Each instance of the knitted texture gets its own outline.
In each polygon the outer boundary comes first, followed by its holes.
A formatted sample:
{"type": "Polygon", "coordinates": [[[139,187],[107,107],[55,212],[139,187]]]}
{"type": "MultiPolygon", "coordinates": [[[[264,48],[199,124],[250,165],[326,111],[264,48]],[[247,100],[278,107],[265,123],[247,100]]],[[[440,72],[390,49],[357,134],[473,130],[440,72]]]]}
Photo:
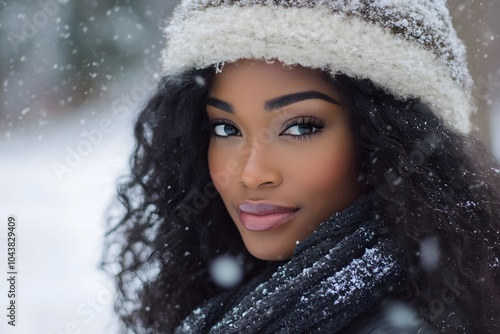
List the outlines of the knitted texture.
{"type": "Polygon", "coordinates": [[[337,333],[356,317],[372,309],[401,278],[401,267],[399,263],[397,249],[392,241],[377,236],[377,221],[373,218],[370,196],[364,195],[349,208],[338,214],[334,215],[321,225],[315,233],[297,246],[290,261],[280,266],[271,274],[265,273],[244,286],[215,297],[196,310],[176,329],[175,333],[270,333],[337,333]]]}
{"type": "Polygon", "coordinates": [[[176,9],[165,30],[166,46],[162,52],[163,75],[174,75],[193,68],[204,68],[215,64],[220,69],[224,63],[246,58],[272,60],[278,60],[288,65],[300,65],[329,71],[333,75],[341,73],[357,78],[369,79],[399,99],[419,98],[430,106],[450,127],[465,133],[470,131],[469,115],[475,110],[471,102],[472,81],[467,68],[465,47],[457,36],[452,24],[445,0],[239,0],[184,0],[176,9]]]}

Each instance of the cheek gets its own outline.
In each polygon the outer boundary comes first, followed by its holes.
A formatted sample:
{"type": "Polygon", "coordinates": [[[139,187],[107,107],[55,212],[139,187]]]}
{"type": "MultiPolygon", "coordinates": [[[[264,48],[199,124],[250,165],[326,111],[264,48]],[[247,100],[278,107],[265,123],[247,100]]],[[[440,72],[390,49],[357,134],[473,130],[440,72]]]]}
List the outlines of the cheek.
{"type": "Polygon", "coordinates": [[[218,147],[216,143],[209,143],[208,156],[208,164],[210,175],[215,186],[221,195],[224,195],[225,190],[227,192],[232,179],[241,171],[238,161],[234,159],[234,154],[232,150],[225,150],[218,147]]]}
{"type": "Polygon", "coordinates": [[[296,161],[292,166],[293,179],[300,183],[300,188],[314,192],[325,193],[340,192],[348,190],[352,185],[355,178],[355,156],[351,141],[347,138],[342,138],[342,140],[326,141],[308,152],[306,156],[296,161]],[[336,143],[334,146],[330,143],[336,143]]]}
{"type": "Polygon", "coordinates": [[[208,149],[208,164],[210,175],[215,186],[220,193],[221,188],[221,184],[224,183],[221,176],[223,170],[223,166],[225,163],[224,155],[220,151],[216,149],[211,142],[208,149]]]}

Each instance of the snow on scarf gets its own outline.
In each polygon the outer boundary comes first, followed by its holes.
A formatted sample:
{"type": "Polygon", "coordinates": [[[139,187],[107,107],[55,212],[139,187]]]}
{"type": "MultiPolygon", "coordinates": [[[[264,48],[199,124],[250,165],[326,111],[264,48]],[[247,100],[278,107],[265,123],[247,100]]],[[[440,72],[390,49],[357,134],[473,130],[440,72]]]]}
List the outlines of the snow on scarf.
{"type": "Polygon", "coordinates": [[[186,318],[176,330],[175,334],[186,333],[322,333],[336,333],[356,317],[370,310],[398,280],[401,270],[398,260],[397,249],[393,241],[377,236],[377,221],[372,213],[370,195],[363,195],[349,208],[332,216],[320,225],[316,232],[297,246],[290,260],[276,269],[272,275],[262,275],[242,287],[227,292],[213,298],[186,318]]]}

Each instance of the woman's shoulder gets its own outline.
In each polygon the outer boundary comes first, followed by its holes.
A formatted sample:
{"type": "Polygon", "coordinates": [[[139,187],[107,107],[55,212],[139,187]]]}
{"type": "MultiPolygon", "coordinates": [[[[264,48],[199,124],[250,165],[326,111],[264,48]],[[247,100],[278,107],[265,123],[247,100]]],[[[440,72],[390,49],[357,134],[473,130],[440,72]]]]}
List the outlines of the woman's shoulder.
{"type": "Polygon", "coordinates": [[[420,334],[437,334],[441,332],[429,324],[412,308],[403,301],[396,299],[386,299],[370,311],[355,318],[342,332],[346,334],[389,334],[393,333],[420,334]]]}

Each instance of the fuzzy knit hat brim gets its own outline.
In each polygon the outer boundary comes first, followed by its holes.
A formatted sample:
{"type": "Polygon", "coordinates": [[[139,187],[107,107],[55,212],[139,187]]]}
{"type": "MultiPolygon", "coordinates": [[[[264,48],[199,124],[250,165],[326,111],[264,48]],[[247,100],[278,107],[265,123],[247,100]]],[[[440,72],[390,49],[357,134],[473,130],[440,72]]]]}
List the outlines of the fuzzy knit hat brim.
{"type": "Polygon", "coordinates": [[[246,58],[253,59],[276,59],[288,65],[299,65],[326,70],[333,75],[340,73],[357,78],[368,79],[399,99],[419,98],[428,105],[451,127],[463,133],[470,132],[470,113],[474,110],[471,97],[472,82],[467,67],[465,48],[454,30],[445,0],[351,0],[184,0],[178,5],[164,31],[166,36],[166,46],[162,52],[163,75],[174,75],[193,68],[198,69],[246,58]]]}

